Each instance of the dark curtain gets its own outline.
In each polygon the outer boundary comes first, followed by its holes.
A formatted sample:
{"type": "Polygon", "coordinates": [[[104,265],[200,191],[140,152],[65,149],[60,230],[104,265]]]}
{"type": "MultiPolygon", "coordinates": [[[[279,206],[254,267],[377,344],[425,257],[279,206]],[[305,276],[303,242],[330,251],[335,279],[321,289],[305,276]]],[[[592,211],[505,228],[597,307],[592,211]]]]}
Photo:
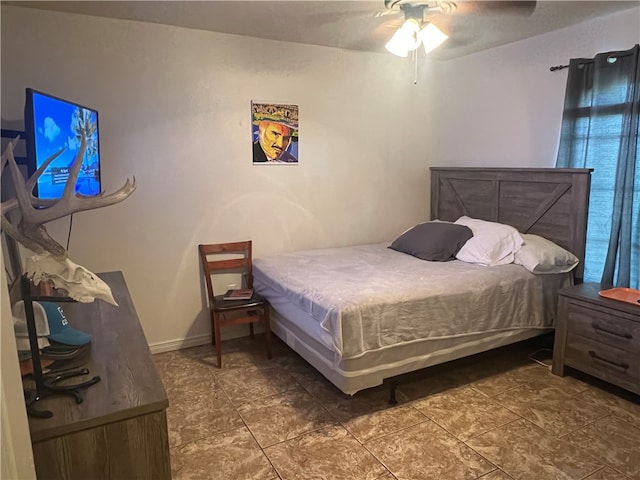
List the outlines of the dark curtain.
{"type": "Polygon", "coordinates": [[[585,269],[585,281],[599,281],[610,286],[640,288],[640,166],[638,162],[638,144],[640,100],[640,70],[638,61],[640,45],[629,50],[597,54],[594,59],[571,59],[569,68],[559,149],[556,166],[562,168],[593,168],[587,234],[585,269]]]}

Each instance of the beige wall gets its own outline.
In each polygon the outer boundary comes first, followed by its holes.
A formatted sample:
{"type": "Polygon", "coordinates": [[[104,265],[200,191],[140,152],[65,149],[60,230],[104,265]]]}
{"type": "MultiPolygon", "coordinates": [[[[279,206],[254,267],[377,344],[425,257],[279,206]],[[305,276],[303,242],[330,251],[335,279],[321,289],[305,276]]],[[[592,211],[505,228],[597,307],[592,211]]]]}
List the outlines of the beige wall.
{"type": "MultiPolygon", "coordinates": [[[[294,249],[384,241],[428,215],[428,163],[424,153],[429,126],[422,119],[424,105],[431,103],[427,77],[414,86],[411,62],[390,55],[371,54],[261,40],[151,24],[54,13],[2,5],[2,125],[22,124],[25,87],[31,87],[96,108],[100,116],[102,166],[105,190],[112,191],[134,175],[139,188],[123,204],[75,215],[69,251],[71,259],[94,271],[123,270],[149,342],[156,348],[173,348],[186,339],[202,343],[211,332],[204,310],[197,251],[197,243],[253,239],[255,256],[294,249]],[[250,104],[252,100],[299,104],[300,110],[300,164],[296,166],[252,166],[251,158],[250,104]]],[[[67,218],[49,228],[58,240],[66,244],[67,218]]]]}
{"type": "MultiPolygon", "coordinates": [[[[419,85],[413,85],[411,61],[391,56],[299,45],[148,24],[2,6],[2,126],[21,128],[25,87],[34,87],[99,109],[104,188],[110,192],[134,175],[139,189],[121,205],[75,215],[69,251],[72,259],[94,271],[123,270],[149,342],[156,351],[207,341],[209,328],[203,302],[196,244],[253,238],[256,256],[296,249],[385,241],[428,215],[428,169],[429,165],[552,166],[555,160],[566,72],[549,73],[548,67],[607,49],[630,48],[638,40],[638,9],[452,61],[421,64],[419,85]],[[300,164],[296,166],[251,166],[249,108],[251,100],[293,103],[300,105],[300,164]]],[[[64,244],[69,223],[68,218],[50,226],[53,234],[64,244]]]]}
{"type": "Polygon", "coordinates": [[[630,49],[640,41],[640,7],[589,22],[444,63],[438,71],[437,93],[433,110],[438,116],[430,122],[434,127],[430,133],[439,140],[428,143],[427,158],[435,163],[460,166],[554,167],[556,159],[567,74],[567,69],[550,73],[549,67],[568,64],[570,58],[592,57],[599,52],[630,49]]]}
{"type": "MultiPolygon", "coordinates": [[[[640,40],[638,9],[453,61],[421,64],[419,85],[413,85],[411,62],[388,55],[351,52],[131,22],[52,13],[1,5],[2,128],[22,128],[24,87],[33,87],[99,109],[104,188],[110,192],[135,175],[139,189],[121,205],[75,215],[70,247],[71,259],[95,271],[123,270],[151,347],[160,350],[208,341],[209,329],[203,302],[196,248],[197,243],[253,238],[256,256],[294,249],[385,241],[428,215],[428,167],[432,165],[520,166],[552,166],[555,160],[566,72],[549,73],[548,67],[604,50],[629,48],[640,40]],[[301,115],[299,167],[251,166],[249,111],[251,99],[299,104],[301,115]]],[[[18,472],[17,478],[29,478],[33,472],[30,453],[25,453],[29,442],[17,375],[17,358],[9,356],[12,339],[3,326],[2,396],[12,423],[3,415],[3,473],[18,472]]],[[[59,241],[66,243],[68,219],[49,228],[59,241]]],[[[5,292],[3,283],[2,323],[9,326],[5,292]]]]}

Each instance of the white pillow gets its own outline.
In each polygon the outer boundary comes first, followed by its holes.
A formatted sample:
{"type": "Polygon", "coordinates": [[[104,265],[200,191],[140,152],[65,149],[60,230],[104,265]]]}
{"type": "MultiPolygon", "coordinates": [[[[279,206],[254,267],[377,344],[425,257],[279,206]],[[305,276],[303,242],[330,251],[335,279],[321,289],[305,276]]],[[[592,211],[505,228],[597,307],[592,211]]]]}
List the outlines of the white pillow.
{"type": "Polygon", "coordinates": [[[466,216],[462,216],[453,223],[464,225],[468,227],[472,230],[474,236],[469,240],[465,244],[456,255],[457,259],[470,263],[475,263],[488,266],[492,266],[512,263],[514,260],[514,255],[523,243],[523,239],[517,230],[513,227],[508,225],[471,218],[466,216]]]}
{"type": "Polygon", "coordinates": [[[525,244],[516,252],[514,262],[516,264],[521,265],[531,272],[537,274],[565,273],[570,271],[578,265],[579,259],[570,252],[559,246],[553,242],[537,235],[531,234],[523,234],[525,244]]]}

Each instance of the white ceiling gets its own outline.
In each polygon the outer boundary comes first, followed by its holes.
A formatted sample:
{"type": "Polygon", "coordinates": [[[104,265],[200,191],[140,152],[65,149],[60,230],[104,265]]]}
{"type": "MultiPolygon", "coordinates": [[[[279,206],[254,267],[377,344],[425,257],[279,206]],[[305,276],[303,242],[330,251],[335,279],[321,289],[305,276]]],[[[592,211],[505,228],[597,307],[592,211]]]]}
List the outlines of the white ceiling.
{"type": "MultiPolygon", "coordinates": [[[[6,1],[1,3],[28,7],[156,23],[283,41],[373,52],[385,52],[384,45],[403,20],[402,12],[385,10],[384,0],[282,1],[237,1],[28,1],[24,2],[6,1]],[[386,12],[381,17],[377,12],[386,12]]],[[[496,1],[476,2],[465,0],[456,0],[458,7],[457,13],[446,15],[441,13],[424,16],[450,35],[450,40],[430,54],[431,58],[446,60],[538,35],[619,11],[640,6],[640,0],[626,1],[569,1],[551,0],[537,1],[534,12],[525,6],[531,2],[496,1]],[[472,7],[475,13],[464,13],[472,7]]],[[[434,5],[436,1],[416,0],[417,3],[434,5]]],[[[640,29],[638,10],[628,13],[637,16],[640,29]]]]}

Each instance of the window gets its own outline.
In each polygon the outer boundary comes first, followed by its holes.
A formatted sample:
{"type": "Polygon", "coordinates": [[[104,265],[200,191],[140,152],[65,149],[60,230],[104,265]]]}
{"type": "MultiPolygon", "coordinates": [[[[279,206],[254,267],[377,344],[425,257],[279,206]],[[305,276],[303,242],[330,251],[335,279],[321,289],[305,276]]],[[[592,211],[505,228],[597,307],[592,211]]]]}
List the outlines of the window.
{"type": "Polygon", "coordinates": [[[601,282],[613,285],[639,288],[640,250],[640,167],[637,158],[638,120],[640,90],[638,68],[638,45],[631,51],[600,54],[592,60],[572,60],[570,65],[557,167],[593,168],[588,222],[584,280],[601,282]]]}

